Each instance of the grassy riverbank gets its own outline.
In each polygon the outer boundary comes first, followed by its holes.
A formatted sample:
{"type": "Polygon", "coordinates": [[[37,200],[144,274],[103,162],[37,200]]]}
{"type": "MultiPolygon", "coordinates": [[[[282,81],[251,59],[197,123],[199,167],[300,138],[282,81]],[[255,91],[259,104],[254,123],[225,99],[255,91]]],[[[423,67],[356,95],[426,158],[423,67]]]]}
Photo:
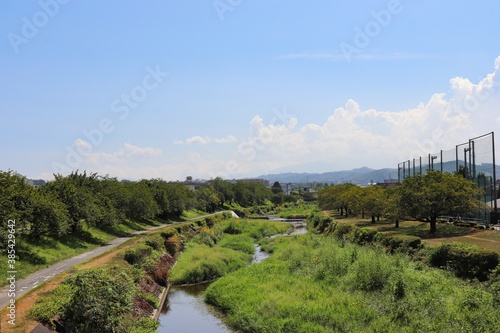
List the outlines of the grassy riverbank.
{"type": "Polygon", "coordinates": [[[220,309],[227,315],[229,324],[242,332],[443,332],[496,332],[500,324],[500,320],[496,314],[498,296],[484,290],[481,285],[468,283],[454,277],[446,271],[431,268],[420,262],[410,261],[405,255],[389,255],[380,249],[355,245],[320,235],[307,235],[273,239],[266,245],[274,250],[274,254],[264,262],[241,269],[214,282],[207,290],[206,300],[220,309]]]}
{"type": "MultiPolygon", "coordinates": [[[[136,231],[158,226],[165,222],[154,220],[138,222],[128,220],[112,228],[105,230],[93,227],[85,228],[85,230],[78,235],[71,235],[61,238],[44,237],[38,240],[33,240],[22,236],[16,237],[16,251],[17,257],[16,264],[17,278],[21,279],[39,270],[47,267],[53,264],[89,251],[99,247],[118,237],[124,237],[136,231]]],[[[7,273],[7,261],[0,261],[0,270],[7,273]]],[[[0,286],[6,285],[8,281],[1,279],[0,286]]]]}
{"type": "Polygon", "coordinates": [[[170,275],[170,279],[173,284],[188,284],[197,283],[214,280],[248,265],[255,250],[254,245],[261,238],[275,234],[285,232],[290,226],[285,223],[262,220],[229,219],[231,220],[218,222],[212,229],[204,228],[186,244],[185,250],[180,256],[170,275]]]}

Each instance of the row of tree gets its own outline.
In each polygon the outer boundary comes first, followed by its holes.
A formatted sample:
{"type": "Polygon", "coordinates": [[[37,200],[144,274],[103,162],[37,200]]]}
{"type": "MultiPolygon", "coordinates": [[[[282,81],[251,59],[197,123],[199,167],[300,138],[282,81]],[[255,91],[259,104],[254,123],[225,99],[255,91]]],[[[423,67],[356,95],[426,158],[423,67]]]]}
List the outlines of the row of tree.
{"type": "Polygon", "coordinates": [[[360,215],[364,218],[365,214],[371,216],[373,224],[381,215],[391,219],[399,226],[399,220],[403,218],[427,219],[430,223],[430,232],[435,233],[437,218],[442,215],[456,216],[475,213],[480,209],[489,209],[482,201],[478,200],[482,192],[473,181],[465,179],[462,175],[430,170],[428,173],[407,178],[398,186],[392,186],[385,188],[378,186],[361,187],[350,184],[343,184],[331,186],[320,190],[318,196],[319,207],[326,210],[339,210],[341,215],[347,216],[351,214],[360,215]]]}
{"type": "Polygon", "coordinates": [[[103,229],[113,227],[127,220],[170,219],[179,218],[184,211],[194,208],[211,213],[227,204],[236,203],[244,207],[257,204],[261,204],[272,197],[271,190],[256,182],[244,182],[230,183],[219,178],[213,179],[196,191],[191,191],[181,183],[168,182],[160,179],[141,180],[137,182],[119,181],[115,178],[103,177],[94,173],[90,174],[74,172],[67,176],[55,175],[55,179],[36,188],[26,183],[25,179],[11,172],[0,171],[0,215],[2,239],[8,231],[7,225],[9,220],[16,220],[16,231],[36,239],[45,236],[59,237],[64,235],[81,233],[86,225],[103,229]]]}

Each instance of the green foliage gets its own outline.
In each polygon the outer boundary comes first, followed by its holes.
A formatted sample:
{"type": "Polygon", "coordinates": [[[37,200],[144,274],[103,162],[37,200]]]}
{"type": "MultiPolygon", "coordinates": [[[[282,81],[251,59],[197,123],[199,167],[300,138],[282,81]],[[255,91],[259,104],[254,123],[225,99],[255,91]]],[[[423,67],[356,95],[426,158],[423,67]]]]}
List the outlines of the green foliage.
{"type": "Polygon", "coordinates": [[[244,234],[240,234],[238,235],[226,235],[218,242],[218,246],[226,248],[229,248],[234,250],[239,251],[253,255],[255,252],[254,239],[248,235],[244,234]]]}
{"type": "Polygon", "coordinates": [[[124,260],[128,262],[129,264],[134,265],[138,265],[138,266],[142,265],[146,257],[150,256],[153,250],[151,247],[146,245],[146,244],[141,243],[137,245],[136,245],[132,248],[125,251],[124,256],[124,260]]]}
{"type": "Polygon", "coordinates": [[[429,258],[429,263],[433,266],[447,269],[451,271],[458,277],[469,279],[477,279],[480,281],[485,281],[493,269],[497,267],[499,263],[499,257],[497,253],[490,250],[483,249],[469,244],[455,242],[453,243],[445,243],[431,250],[429,258]]]}
{"type": "Polygon", "coordinates": [[[366,228],[354,228],[353,231],[352,239],[354,243],[361,245],[369,244],[373,242],[378,232],[374,229],[364,227],[366,228]]]}
{"type": "Polygon", "coordinates": [[[62,283],[52,291],[42,295],[34,306],[29,311],[28,316],[31,318],[39,321],[50,326],[50,327],[55,328],[54,318],[59,314],[65,311],[72,299],[75,293],[73,286],[68,283],[62,283]]]}
{"type": "Polygon", "coordinates": [[[214,231],[211,229],[207,227],[203,227],[199,232],[199,233],[194,236],[191,241],[194,242],[201,244],[204,244],[211,247],[215,246],[218,240],[216,236],[214,235],[214,231]]]}
{"type": "Polygon", "coordinates": [[[333,231],[333,236],[337,238],[338,239],[344,239],[348,240],[352,239],[352,236],[353,230],[357,227],[349,223],[339,222],[338,222],[335,227],[333,231]]]}
{"type": "Polygon", "coordinates": [[[406,178],[402,183],[400,189],[400,206],[411,216],[417,218],[428,218],[430,221],[430,229],[431,233],[436,233],[436,220],[439,215],[448,215],[465,214],[477,210],[477,207],[481,206],[481,202],[475,198],[480,194],[482,190],[478,188],[475,183],[457,174],[453,174],[430,170],[429,172],[424,175],[415,176],[406,178]]]}
{"type": "Polygon", "coordinates": [[[331,217],[326,216],[321,212],[317,211],[312,213],[306,218],[307,226],[310,229],[315,230],[320,233],[333,229],[335,227],[335,223],[331,217]]]}
{"type": "Polygon", "coordinates": [[[214,280],[230,272],[234,271],[247,265],[253,256],[245,253],[227,248],[219,247],[209,247],[203,244],[195,244],[183,252],[174,268],[171,271],[171,282],[175,284],[183,284],[196,283],[214,280]]]}
{"type": "Polygon", "coordinates": [[[241,234],[243,231],[243,227],[239,220],[233,220],[228,223],[223,230],[224,233],[229,234],[241,234]]]}
{"type": "Polygon", "coordinates": [[[157,251],[161,251],[165,250],[165,239],[159,234],[153,234],[155,235],[151,235],[147,236],[144,240],[144,243],[148,246],[157,251]]]}
{"type": "Polygon", "coordinates": [[[274,254],[266,260],[258,264],[249,266],[227,275],[210,285],[206,293],[206,301],[225,313],[231,326],[242,332],[442,332],[448,333],[463,332],[495,332],[500,324],[491,294],[450,276],[444,272],[411,261],[405,256],[389,255],[371,248],[348,243],[341,244],[336,238],[308,234],[300,236],[281,237],[267,241],[274,250],[274,254]]]}
{"type": "Polygon", "coordinates": [[[399,252],[407,253],[409,254],[414,251],[419,249],[423,247],[422,241],[420,237],[403,234],[385,234],[379,233],[377,236],[377,240],[382,244],[387,247],[390,253],[399,252]]]}

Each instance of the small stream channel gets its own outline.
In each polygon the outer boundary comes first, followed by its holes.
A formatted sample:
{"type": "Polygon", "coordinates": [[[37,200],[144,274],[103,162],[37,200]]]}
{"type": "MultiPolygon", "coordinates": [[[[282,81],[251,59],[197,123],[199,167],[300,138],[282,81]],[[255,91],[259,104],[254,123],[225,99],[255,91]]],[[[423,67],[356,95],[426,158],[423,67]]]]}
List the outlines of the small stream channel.
{"type": "MultiPolygon", "coordinates": [[[[208,333],[229,333],[234,332],[228,328],[216,310],[212,307],[204,302],[204,297],[205,291],[209,284],[201,284],[192,286],[172,287],[162,308],[158,319],[160,326],[157,331],[160,333],[172,333],[170,332],[183,333],[199,332],[208,333]]],[[[261,250],[259,245],[255,244],[256,251],[252,260],[252,264],[259,263],[267,258],[269,254],[261,250]]],[[[291,234],[283,234],[279,236],[289,236],[307,233],[306,227],[296,228],[291,234]]]]}

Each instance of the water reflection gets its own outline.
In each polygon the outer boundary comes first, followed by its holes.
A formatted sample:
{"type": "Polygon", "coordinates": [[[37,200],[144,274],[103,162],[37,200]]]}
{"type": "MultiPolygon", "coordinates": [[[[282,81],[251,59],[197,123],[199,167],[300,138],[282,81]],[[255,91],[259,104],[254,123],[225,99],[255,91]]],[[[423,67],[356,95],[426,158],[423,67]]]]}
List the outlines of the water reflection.
{"type": "Polygon", "coordinates": [[[228,333],[233,332],[228,329],[222,319],[218,317],[217,312],[204,302],[204,293],[208,284],[182,287],[172,287],[169,292],[167,299],[163,307],[159,318],[160,326],[157,331],[161,333],[171,332],[180,333],[202,332],[211,333],[228,333]]]}
{"type": "MultiPolygon", "coordinates": [[[[179,333],[195,333],[199,332],[208,333],[229,333],[234,332],[226,326],[219,313],[209,305],[204,302],[204,295],[208,284],[179,287],[172,287],[162,308],[159,318],[160,327],[157,332],[162,333],[172,332],[179,333]]],[[[256,244],[256,251],[253,258],[252,263],[257,263],[262,261],[269,257],[269,254],[261,250],[260,246],[256,244]]],[[[290,236],[303,234],[307,232],[307,228],[297,228],[289,234],[274,235],[270,237],[283,236],[290,236]]]]}

